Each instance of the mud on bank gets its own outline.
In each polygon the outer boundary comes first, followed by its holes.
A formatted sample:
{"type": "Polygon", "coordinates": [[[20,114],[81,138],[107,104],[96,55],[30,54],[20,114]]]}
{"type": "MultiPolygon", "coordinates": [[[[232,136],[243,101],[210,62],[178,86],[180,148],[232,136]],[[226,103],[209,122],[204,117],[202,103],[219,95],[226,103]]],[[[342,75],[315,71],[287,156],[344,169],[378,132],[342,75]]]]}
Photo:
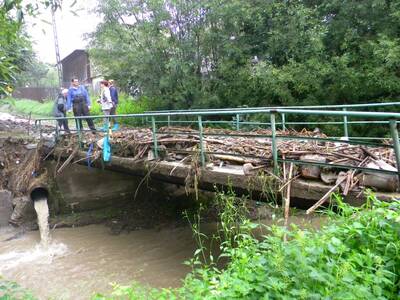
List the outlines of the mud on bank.
{"type": "MultiPolygon", "coordinates": [[[[63,172],[56,174],[57,163],[48,160],[54,145],[51,141],[43,142],[31,137],[11,137],[8,131],[8,137],[0,138],[0,214],[1,226],[5,226],[9,223],[20,227],[24,230],[32,230],[37,229],[36,218],[32,202],[29,196],[30,189],[36,181],[41,181],[49,190],[50,222],[51,228],[70,227],[101,223],[108,224],[111,233],[116,234],[125,231],[148,228],[174,227],[186,223],[182,215],[185,210],[196,210],[198,203],[194,200],[193,195],[188,195],[183,187],[161,183],[153,180],[107,171],[92,169],[76,164],[69,165],[63,172]]],[[[208,193],[204,198],[213,196],[208,193]]]]}

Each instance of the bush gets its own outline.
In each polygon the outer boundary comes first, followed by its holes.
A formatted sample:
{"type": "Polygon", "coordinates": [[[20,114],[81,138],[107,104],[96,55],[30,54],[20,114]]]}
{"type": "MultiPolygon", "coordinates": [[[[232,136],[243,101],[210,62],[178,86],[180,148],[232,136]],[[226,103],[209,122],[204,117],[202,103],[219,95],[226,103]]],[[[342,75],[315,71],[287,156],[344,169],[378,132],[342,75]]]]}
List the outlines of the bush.
{"type": "MultiPolygon", "coordinates": [[[[151,110],[150,100],[144,96],[138,100],[134,99],[128,95],[121,93],[119,96],[119,103],[117,107],[117,115],[124,114],[138,114],[147,111],[151,110]]],[[[143,124],[143,120],[140,118],[119,118],[118,121],[119,123],[127,125],[136,126],[143,124]]],[[[92,97],[91,101],[92,99],[91,115],[102,115],[103,113],[101,107],[99,103],[97,103],[97,98],[92,97]]]]}
{"type": "Polygon", "coordinates": [[[135,285],[130,287],[116,286],[113,294],[109,298],[98,296],[94,299],[140,299],[144,297],[148,299],[398,299],[399,293],[400,253],[400,201],[389,203],[379,201],[373,196],[369,196],[371,206],[367,205],[361,208],[350,207],[339,200],[339,214],[328,213],[329,224],[318,231],[303,230],[293,225],[290,231],[278,226],[267,227],[269,234],[260,240],[254,238],[250,233],[252,227],[248,221],[241,222],[247,229],[235,237],[235,247],[223,247],[221,257],[228,257],[230,262],[225,269],[221,270],[212,265],[203,265],[195,270],[186,277],[181,288],[160,290],[152,289],[145,294],[143,287],[135,285]],[[283,241],[283,234],[287,234],[288,242],[283,241]]]}

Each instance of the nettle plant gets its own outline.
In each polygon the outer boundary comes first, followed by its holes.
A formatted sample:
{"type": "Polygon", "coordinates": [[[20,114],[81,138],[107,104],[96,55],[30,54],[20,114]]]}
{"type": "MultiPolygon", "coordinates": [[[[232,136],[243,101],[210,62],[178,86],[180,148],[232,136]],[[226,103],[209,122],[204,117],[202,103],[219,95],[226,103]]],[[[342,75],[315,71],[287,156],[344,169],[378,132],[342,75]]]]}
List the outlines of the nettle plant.
{"type": "Polygon", "coordinates": [[[400,244],[399,240],[400,228],[400,203],[396,201],[389,203],[379,201],[370,193],[366,206],[359,208],[355,208],[343,203],[340,197],[336,197],[337,212],[327,211],[328,224],[319,231],[302,230],[293,224],[288,232],[278,226],[268,227],[270,233],[261,240],[256,239],[250,234],[241,234],[236,247],[225,251],[222,255],[229,254],[230,262],[225,270],[200,270],[201,277],[189,276],[180,292],[185,298],[226,299],[375,299],[395,299],[399,296],[400,244]],[[289,242],[282,241],[285,233],[289,242]]]}

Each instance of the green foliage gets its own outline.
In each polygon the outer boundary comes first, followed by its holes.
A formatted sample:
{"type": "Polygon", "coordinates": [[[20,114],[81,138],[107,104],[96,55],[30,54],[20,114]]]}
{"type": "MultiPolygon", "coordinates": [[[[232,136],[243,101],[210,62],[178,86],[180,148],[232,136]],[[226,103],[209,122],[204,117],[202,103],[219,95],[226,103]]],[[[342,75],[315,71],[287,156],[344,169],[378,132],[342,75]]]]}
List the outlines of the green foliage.
{"type": "Polygon", "coordinates": [[[125,90],[132,86],[140,89],[143,94],[164,101],[158,106],[171,108],[206,107],[231,107],[245,104],[253,106],[264,105],[326,104],[367,101],[371,99],[388,98],[399,95],[399,30],[400,6],[397,2],[372,0],[362,1],[288,1],[226,1],[222,0],[182,1],[99,1],[98,13],[104,15],[103,21],[92,36],[92,55],[105,73],[117,79],[125,90]]]}
{"type": "Polygon", "coordinates": [[[278,226],[267,227],[269,233],[260,240],[254,238],[251,234],[252,225],[246,221],[242,222],[243,229],[235,238],[236,244],[223,249],[221,256],[229,258],[229,264],[222,270],[206,265],[196,269],[186,277],[181,288],[145,291],[141,286],[115,286],[115,292],[109,297],[98,296],[94,299],[398,299],[399,292],[400,258],[399,252],[400,246],[400,201],[389,203],[378,200],[371,194],[367,203],[363,208],[354,208],[344,203],[338,198],[338,213],[328,212],[326,225],[318,231],[303,230],[293,225],[289,232],[278,226]],[[282,241],[285,233],[289,241],[282,241]]]}
{"type": "MultiPolygon", "coordinates": [[[[3,98],[5,99],[0,99],[0,106],[2,110],[6,110],[12,113],[22,114],[26,116],[30,114],[37,117],[53,117],[53,113],[54,101],[52,100],[43,102],[43,103],[37,101],[25,99],[3,98]]],[[[145,97],[135,100],[131,97],[123,93],[119,97],[120,101],[117,110],[117,114],[129,114],[142,113],[152,109],[151,101],[145,97]]],[[[96,101],[96,97],[92,97],[91,115],[102,115],[103,113],[100,106],[96,101]]],[[[130,118],[128,119],[119,119],[119,123],[127,125],[137,125],[141,124],[143,120],[130,118]]]]}
{"type": "MultiPolygon", "coordinates": [[[[117,107],[117,114],[138,114],[152,109],[151,102],[148,98],[142,97],[139,99],[134,99],[130,96],[126,94],[122,93],[119,96],[119,103],[117,107]]],[[[122,118],[117,121],[122,124],[135,126],[142,124],[143,120],[142,119],[128,118],[122,118]]],[[[99,103],[96,102],[97,98],[92,97],[91,115],[102,115],[103,113],[101,107],[99,103]]]]}
{"type": "Polygon", "coordinates": [[[36,101],[32,100],[24,99],[4,98],[6,99],[0,99],[0,106],[3,110],[7,110],[12,113],[15,113],[27,116],[31,114],[32,116],[43,117],[53,117],[53,108],[54,104],[53,100],[44,102],[43,103],[36,101]]]}
{"type": "MultiPolygon", "coordinates": [[[[234,107],[243,105],[254,106],[339,104],[398,100],[400,93],[400,4],[395,1],[372,0],[358,1],[305,0],[285,1],[275,0],[267,1],[219,0],[139,1],[117,0],[109,1],[101,0],[96,10],[103,19],[91,37],[91,56],[104,74],[114,78],[124,90],[137,89],[141,94],[157,100],[157,109],[209,108],[234,107]]],[[[368,126],[362,131],[355,127],[358,133],[365,134],[377,128],[368,126]]],[[[329,128],[336,134],[335,128],[329,128]]]]}
{"type": "Polygon", "coordinates": [[[5,280],[0,277],[0,299],[5,300],[35,300],[36,298],[28,291],[19,286],[17,283],[8,281],[5,280]]]}
{"type": "Polygon", "coordinates": [[[226,193],[222,191],[217,193],[215,199],[216,207],[219,213],[219,222],[221,238],[221,247],[224,252],[229,251],[229,249],[234,248],[236,244],[236,240],[240,235],[244,233],[248,233],[246,226],[243,226],[248,223],[247,217],[246,198],[237,198],[232,189],[228,189],[230,190],[226,193]]]}
{"type": "Polygon", "coordinates": [[[9,11],[6,10],[6,4],[0,4],[0,95],[9,93],[11,87],[15,81],[15,76],[20,68],[23,68],[24,64],[26,61],[26,57],[29,52],[29,44],[26,39],[22,34],[21,24],[16,20],[11,17],[9,11]]]}
{"type": "Polygon", "coordinates": [[[21,76],[21,72],[31,68],[34,62],[34,57],[29,38],[25,32],[23,27],[24,15],[30,15],[35,16],[39,14],[40,9],[51,9],[55,10],[60,9],[62,0],[44,0],[34,1],[10,0],[0,1],[0,96],[5,95],[9,95],[18,80],[17,77],[21,76]]]}
{"type": "Polygon", "coordinates": [[[17,86],[28,87],[52,87],[56,88],[59,87],[57,70],[54,66],[38,61],[36,57],[33,56],[27,63],[27,64],[24,68],[24,70],[16,75],[17,86]]]}

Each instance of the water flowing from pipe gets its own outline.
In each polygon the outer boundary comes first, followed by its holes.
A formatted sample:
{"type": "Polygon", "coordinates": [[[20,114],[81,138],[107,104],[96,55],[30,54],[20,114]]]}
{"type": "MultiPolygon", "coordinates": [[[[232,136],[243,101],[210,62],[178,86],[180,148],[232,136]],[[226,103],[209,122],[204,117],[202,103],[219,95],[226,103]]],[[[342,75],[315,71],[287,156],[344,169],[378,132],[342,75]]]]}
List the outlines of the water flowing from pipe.
{"type": "Polygon", "coordinates": [[[34,207],[37,214],[37,217],[39,229],[40,233],[41,243],[42,246],[47,248],[50,242],[50,236],[48,219],[49,217],[49,210],[46,197],[42,197],[44,198],[36,199],[34,202],[34,207]]]}

